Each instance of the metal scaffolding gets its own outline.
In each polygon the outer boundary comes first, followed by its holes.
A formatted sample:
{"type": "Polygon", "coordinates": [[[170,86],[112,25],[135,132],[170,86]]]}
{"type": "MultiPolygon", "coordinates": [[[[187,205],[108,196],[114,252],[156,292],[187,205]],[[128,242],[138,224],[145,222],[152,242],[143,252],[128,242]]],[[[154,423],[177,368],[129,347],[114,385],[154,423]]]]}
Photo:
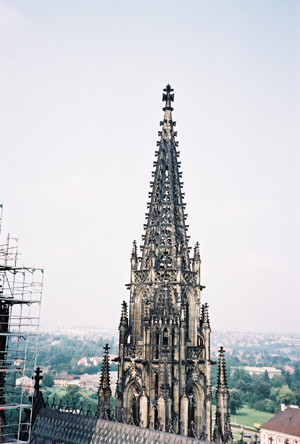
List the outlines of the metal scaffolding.
{"type": "MultiPolygon", "coordinates": [[[[32,412],[32,406],[29,400],[32,378],[36,365],[36,358],[43,280],[43,269],[18,266],[18,240],[8,235],[6,242],[0,244],[0,443],[29,443],[32,412]]],[[[0,205],[0,233],[1,235],[2,212],[2,205],[0,205]]]]}

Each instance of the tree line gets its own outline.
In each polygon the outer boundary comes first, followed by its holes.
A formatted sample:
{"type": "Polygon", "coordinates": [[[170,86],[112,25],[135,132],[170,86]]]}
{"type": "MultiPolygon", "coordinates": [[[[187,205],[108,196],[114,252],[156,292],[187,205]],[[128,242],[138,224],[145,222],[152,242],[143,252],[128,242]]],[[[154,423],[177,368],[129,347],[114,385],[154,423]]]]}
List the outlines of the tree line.
{"type": "MultiPolygon", "coordinates": [[[[280,404],[293,405],[300,405],[300,367],[296,364],[293,375],[283,370],[281,375],[274,375],[271,379],[266,371],[261,375],[251,375],[242,368],[229,367],[228,372],[228,385],[230,396],[229,405],[231,414],[236,414],[237,410],[244,406],[258,410],[273,413],[277,413],[280,409],[280,404]]],[[[216,387],[216,368],[213,373],[214,383],[216,387]]]]}

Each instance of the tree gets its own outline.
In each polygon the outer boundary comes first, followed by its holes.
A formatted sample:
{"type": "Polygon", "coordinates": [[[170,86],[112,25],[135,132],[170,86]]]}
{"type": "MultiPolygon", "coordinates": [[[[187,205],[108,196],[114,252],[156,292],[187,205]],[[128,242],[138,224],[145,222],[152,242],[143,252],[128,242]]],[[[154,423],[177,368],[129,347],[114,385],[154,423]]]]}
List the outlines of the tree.
{"type": "Polygon", "coordinates": [[[243,392],[247,392],[247,384],[249,384],[242,380],[239,380],[236,385],[235,388],[240,391],[243,392]]]}
{"type": "Polygon", "coordinates": [[[291,405],[296,403],[296,397],[293,391],[286,385],[279,389],[277,395],[277,401],[281,404],[291,405]]]}
{"type": "Polygon", "coordinates": [[[42,382],[44,387],[53,387],[54,380],[52,375],[49,373],[45,373],[43,377],[43,382],[42,382]]]}
{"type": "Polygon", "coordinates": [[[236,411],[242,407],[242,403],[241,396],[239,391],[235,389],[232,389],[230,392],[229,406],[230,412],[231,414],[236,415],[236,411]]]}
{"type": "Polygon", "coordinates": [[[268,399],[270,395],[270,387],[268,383],[266,382],[261,382],[257,387],[255,393],[259,396],[261,400],[268,399]]]}
{"type": "Polygon", "coordinates": [[[75,385],[69,385],[66,390],[66,394],[62,397],[62,402],[65,406],[68,400],[69,406],[71,406],[75,405],[77,409],[78,408],[80,407],[80,390],[79,386],[75,385]]]}

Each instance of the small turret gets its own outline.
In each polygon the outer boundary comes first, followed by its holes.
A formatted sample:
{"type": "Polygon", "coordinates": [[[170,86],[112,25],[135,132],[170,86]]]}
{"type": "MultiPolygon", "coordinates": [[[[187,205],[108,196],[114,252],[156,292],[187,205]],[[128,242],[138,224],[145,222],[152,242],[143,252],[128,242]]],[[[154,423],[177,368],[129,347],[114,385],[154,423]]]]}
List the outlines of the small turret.
{"type": "Polygon", "coordinates": [[[216,421],[214,434],[218,440],[220,436],[222,443],[229,443],[233,440],[230,421],[229,406],[228,404],[229,400],[229,393],[227,379],[226,368],[226,364],[224,355],[225,351],[222,346],[221,348],[220,346],[219,355],[218,380],[217,384],[216,397],[216,421]]]}
{"type": "Polygon", "coordinates": [[[149,267],[153,269],[155,268],[156,264],[156,258],[154,245],[152,244],[150,249],[149,256],[149,267]]]}
{"type": "Polygon", "coordinates": [[[110,405],[111,389],[110,374],[109,351],[110,347],[107,343],[104,348],[104,355],[100,380],[100,383],[98,393],[98,413],[100,418],[106,419],[110,419],[110,405]]]}
{"type": "Polygon", "coordinates": [[[201,261],[200,258],[200,253],[199,242],[196,242],[194,249],[193,266],[193,271],[195,272],[199,272],[200,270],[201,261]]]}
{"type": "Polygon", "coordinates": [[[136,270],[138,265],[137,250],[137,245],[135,239],[133,242],[131,258],[131,268],[132,270],[136,270]]]}
{"type": "Polygon", "coordinates": [[[202,327],[206,327],[210,329],[209,311],[208,308],[209,308],[207,303],[206,302],[203,306],[202,304],[202,327]]]}
{"type": "Polygon", "coordinates": [[[177,250],[176,253],[176,265],[177,269],[179,269],[180,271],[182,264],[181,250],[181,246],[182,245],[178,244],[176,250],[177,250]]]}
{"type": "Polygon", "coordinates": [[[122,329],[127,329],[128,327],[128,318],[127,305],[126,301],[123,301],[122,305],[120,321],[119,327],[119,331],[122,327],[122,329]]]}

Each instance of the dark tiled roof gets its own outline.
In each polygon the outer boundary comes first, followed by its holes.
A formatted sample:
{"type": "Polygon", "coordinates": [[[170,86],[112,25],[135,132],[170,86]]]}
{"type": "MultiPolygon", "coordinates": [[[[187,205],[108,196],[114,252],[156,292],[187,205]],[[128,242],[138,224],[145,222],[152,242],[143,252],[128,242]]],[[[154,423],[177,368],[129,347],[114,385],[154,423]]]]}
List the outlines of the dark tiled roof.
{"type": "Polygon", "coordinates": [[[41,410],[38,414],[32,430],[30,443],[33,444],[192,444],[199,443],[199,440],[161,432],[125,424],[107,421],[46,408],[41,410]]]}
{"type": "Polygon", "coordinates": [[[300,437],[300,408],[295,408],[289,407],[285,410],[280,412],[268,421],[261,425],[261,428],[271,431],[279,432],[294,435],[300,437]]]}

